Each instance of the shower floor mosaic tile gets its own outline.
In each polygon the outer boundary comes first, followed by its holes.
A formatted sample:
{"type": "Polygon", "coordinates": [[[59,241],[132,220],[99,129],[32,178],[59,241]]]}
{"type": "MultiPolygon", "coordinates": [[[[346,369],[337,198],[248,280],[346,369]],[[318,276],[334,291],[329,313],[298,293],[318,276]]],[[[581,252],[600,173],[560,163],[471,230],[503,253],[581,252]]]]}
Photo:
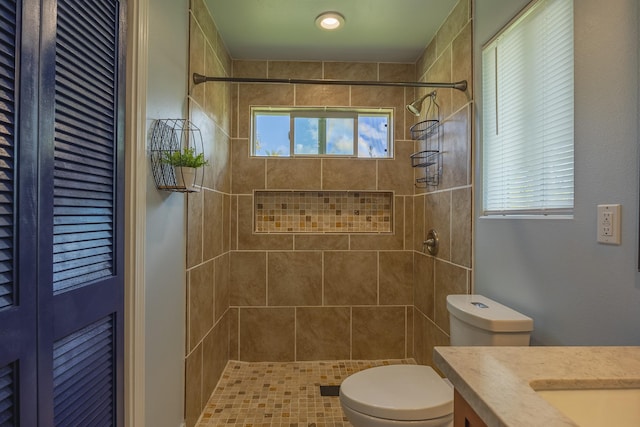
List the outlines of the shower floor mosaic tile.
{"type": "Polygon", "coordinates": [[[394,360],[303,362],[247,362],[229,361],[217,386],[210,398],[198,422],[197,427],[232,426],[257,427],[351,427],[341,409],[338,397],[320,396],[320,385],[339,385],[347,376],[370,367],[394,364],[416,364],[413,359],[394,360]]]}

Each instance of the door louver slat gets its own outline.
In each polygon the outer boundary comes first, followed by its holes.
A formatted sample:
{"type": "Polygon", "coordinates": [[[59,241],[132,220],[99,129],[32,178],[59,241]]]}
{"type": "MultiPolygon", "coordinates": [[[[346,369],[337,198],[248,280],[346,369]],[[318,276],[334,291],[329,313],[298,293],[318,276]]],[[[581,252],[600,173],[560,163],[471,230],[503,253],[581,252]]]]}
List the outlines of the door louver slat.
{"type": "Polygon", "coordinates": [[[13,363],[5,366],[0,367],[0,426],[12,426],[17,425],[16,408],[16,395],[17,397],[16,388],[17,380],[15,379],[16,371],[13,363]]]}
{"type": "Polygon", "coordinates": [[[13,275],[15,254],[14,253],[14,183],[14,157],[16,116],[15,111],[16,70],[17,6],[15,0],[1,0],[0,5],[0,20],[1,24],[0,49],[0,62],[2,71],[0,75],[0,194],[0,244],[2,250],[0,257],[0,270],[2,274],[0,281],[0,309],[14,304],[15,284],[13,275]]]}
{"type": "Polygon", "coordinates": [[[114,382],[114,371],[113,360],[114,346],[113,321],[112,317],[108,316],[54,343],[53,356],[54,396],[54,417],[55,425],[112,425],[114,418],[114,405],[110,396],[113,392],[114,382]],[[94,418],[92,424],[87,424],[84,420],[94,418]]]}
{"type": "Polygon", "coordinates": [[[59,0],[56,33],[55,149],[54,154],[54,226],[55,255],[53,261],[53,285],[55,294],[87,285],[93,281],[114,275],[114,221],[115,201],[114,187],[115,153],[113,148],[116,132],[117,111],[116,107],[117,43],[117,2],[110,0],[99,0],[89,3],[79,0],[59,0]],[[66,233],[82,233],[82,244],[66,233]]]}

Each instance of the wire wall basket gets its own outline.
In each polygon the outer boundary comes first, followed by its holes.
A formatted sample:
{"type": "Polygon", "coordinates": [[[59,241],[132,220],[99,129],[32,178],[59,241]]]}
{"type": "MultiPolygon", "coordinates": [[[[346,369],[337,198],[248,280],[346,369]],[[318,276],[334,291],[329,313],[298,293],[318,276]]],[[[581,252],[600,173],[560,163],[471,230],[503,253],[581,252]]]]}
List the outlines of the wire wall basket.
{"type": "Polygon", "coordinates": [[[429,97],[429,105],[426,111],[426,118],[410,127],[411,138],[416,142],[417,151],[410,155],[412,167],[424,169],[424,174],[416,178],[416,185],[422,187],[439,185],[442,172],[442,153],[441,149],[442,137],[442,129],[439,118],[439,106],[436,101],[436,92],[434,91],[429,97]]]}
{"type": "Polygon", "coordinates": [[[168,159],[175,154],[182,153],[187,149],[197,156],[204,152],[203,138],[199,129],[187,119],[158,119],[152,124],[150,139],[150,150],[151,166],[156,186],[160,190],[175,192],[198,192],[203,184],[204,171],[202,167],[194,168],[178,167],[168,163],[168,159]]]}

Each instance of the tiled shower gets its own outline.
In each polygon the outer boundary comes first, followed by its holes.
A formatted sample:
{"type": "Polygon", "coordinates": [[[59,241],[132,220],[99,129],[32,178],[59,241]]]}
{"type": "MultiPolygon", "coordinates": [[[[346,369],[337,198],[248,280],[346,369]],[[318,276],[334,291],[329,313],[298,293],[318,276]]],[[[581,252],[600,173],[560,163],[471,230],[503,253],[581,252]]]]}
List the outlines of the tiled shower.
{"type": "MultiPolygon", "coordinates": [[[[228,360],[255,361],[349,360],[414,358],[418,363],[430,364],[433,346],[447,344],[449,329],[445,298],[448,293],[467,293],[471,290],[472,164],[471,139],[472,87],[466,93],[440,88],[437,93],[443,129],[443,172],[440,186],[423,188],[414,185],[421,171],[412,169],[409,155],[418,149],[408,129],[419,120],[403,108],[428,89],[385,87],[209,83],[190,87],[188,102],[189,117],[201,130],[210,164],[206,167],[204,189],[188,195],[187,266],[186,426],[194,425],[228,360]],[[369,107],[394,107],[394,159],[257,158],[249,156],[251,105],[369,107]],[[353,193],[387,195],[389,229],[350,228],[338,230],[336,221],[321,229],[317,227],[271,230],[257,229],[256,215],[274,193],[284,198],[306,196],[346,198],[353,193]],[[440,239],[440,250],[436,258],[426,254],[422,244],[429,229],[437,229],[440,239]]],[[[244,77],[402,81],[471,81],[472,20],[470,0],[461,0],[415,64],[328,62],[232,61],[202,0],[191,0],[190,27],[190,73],[244,77]]],[[[262,215],[263,226],[277,226],[267,215],[262,215]]]]}

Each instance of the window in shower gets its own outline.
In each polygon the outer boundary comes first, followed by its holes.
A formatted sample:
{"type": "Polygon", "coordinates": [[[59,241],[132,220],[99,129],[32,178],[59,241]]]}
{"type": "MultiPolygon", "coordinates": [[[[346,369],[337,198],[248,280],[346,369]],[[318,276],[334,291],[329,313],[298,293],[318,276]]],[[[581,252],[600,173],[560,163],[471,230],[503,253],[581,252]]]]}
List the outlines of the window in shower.
{"type": "Polygon", "coordinates": [[[253,107],[252,112],[252,156],[308,157],[312,156],[372,158],[393,158],[391,135],[393,113],[393,109],[332,109],[253,107]]]}

